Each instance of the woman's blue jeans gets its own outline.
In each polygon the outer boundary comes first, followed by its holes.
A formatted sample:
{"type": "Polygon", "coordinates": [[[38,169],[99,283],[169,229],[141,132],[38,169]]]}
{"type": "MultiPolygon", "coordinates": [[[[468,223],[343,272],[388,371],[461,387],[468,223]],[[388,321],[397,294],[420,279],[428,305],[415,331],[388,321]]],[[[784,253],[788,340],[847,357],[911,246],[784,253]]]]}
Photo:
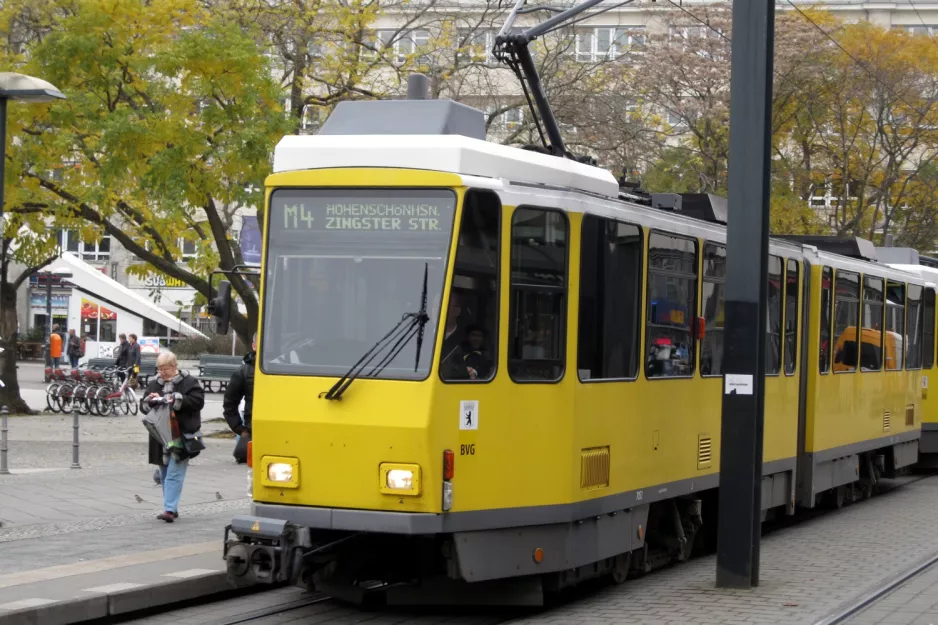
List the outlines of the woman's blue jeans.
{"type": "Polygon", "coordinates": [[[164,511],[178,513],[178,508],[188,464],[188,458],[181,461],[177,460],[173,454],[169,455],[169,465],[160,465],[160,472],[164,501],[164,511]]]}

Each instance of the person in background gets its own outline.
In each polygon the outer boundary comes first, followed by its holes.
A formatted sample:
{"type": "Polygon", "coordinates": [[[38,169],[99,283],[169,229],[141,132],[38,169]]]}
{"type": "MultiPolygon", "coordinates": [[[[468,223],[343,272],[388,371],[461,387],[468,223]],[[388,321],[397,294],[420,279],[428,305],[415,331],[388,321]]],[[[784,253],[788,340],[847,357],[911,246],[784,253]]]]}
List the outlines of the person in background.
{"type": "Polygon", "coordinates": [[[177,358],[172,352],[164,351],[157,358],[157,376],[148,383],[140,408],[145,414],[159,406],[164,399],[171,401],[170,406],[174,414],[173,440],[169,449],[165,449],[151,437],[149,441],[148,458],[149,463],[158,466],[163,493],[163,511],[156,518],[170,524],[178,517],[178,507],[189,460],[199,453],[188,451],[185,443],[186,435],[197,435],[201,427],[201,411],[204,406],[204,392],[197,380],[186,372],[179,373],[177,358]]]}
{"type": "Polygon", "coordinates": [[[131,388],[135,387],[137,383],[137,377],[140,371],[141,359],[141,350],[136,333],[129,334],[130,354],[130,360],[129,365],[132,369],[131,374],[131,388]]]}
{"type": "MultiPolygon", "coordinates": [[[[118,353],[116,361],[116,365],[118,369],[125,369],[130,366],[131,354],[131,348],[124,333],[119,334],[119,342],[118,353]]],[[[118,376],[122,384],[125,376],[124,372],[118,371],[118,376]]]]}
{"type": "Polygon", "coordinates": [[[68,335],[67,352],[70,362],[70,366],[73,368],[77,368],[82,354],[82,344],[74,329],[70,329],[68,335]]]}
{"type": "Polygon", "coordinates": [[[50,338],[49,354],[52,361],[52,365],[53,369],[59,369],[62,355],[63,342],[59,331],[59,327],[57,324],[53,326],[50,338]]]}
{"type": "Polygon", "coordinates": [[[233,455],[239,465],[247,462],[247,444],[251,439],[252,410],[254,377],[256,357],[256,342],[257,336],[255,332],[252,340],[251,351],[245,355],[241,366],[232,376],[227,386],[223,402],[223,415],[230,429],[239,436],[233,455]],[[239,404],[244,400],[244,411],[243,416],[239,414],[239,404]]]}

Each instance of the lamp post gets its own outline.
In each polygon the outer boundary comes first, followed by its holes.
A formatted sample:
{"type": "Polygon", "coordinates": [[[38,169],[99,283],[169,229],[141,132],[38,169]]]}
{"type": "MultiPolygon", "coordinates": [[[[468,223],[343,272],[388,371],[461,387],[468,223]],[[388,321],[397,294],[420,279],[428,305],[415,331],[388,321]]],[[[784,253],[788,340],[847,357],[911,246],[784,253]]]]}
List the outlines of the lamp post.
{"type": "MultiPolygon", "coordinates": [[[[5,264],[6,258],[4,202],[6,142],[7,103],[12,100],[33,103],[42,103],[65,98],[64,94],[51,84],[38,78],[22,74],[10,72],[0,72],[0,273],[5,264]]],[[[0,274],[0,341],[5,343],[6,339],[3,334],[2,321],[2,288],[3,280],[0,274]]],[[[2,378],[4,371],[5,358],[0,357],[0,387],[2,387],[2,378]]]]}

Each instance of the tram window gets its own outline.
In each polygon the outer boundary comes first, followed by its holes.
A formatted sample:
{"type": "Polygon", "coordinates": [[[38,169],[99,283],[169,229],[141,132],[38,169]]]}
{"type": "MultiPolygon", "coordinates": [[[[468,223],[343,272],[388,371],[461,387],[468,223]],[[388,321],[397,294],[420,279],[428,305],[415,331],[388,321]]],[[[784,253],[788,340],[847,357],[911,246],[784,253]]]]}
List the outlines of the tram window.
{"type": "Polygon", "coordinates": [[[697,245],[694,240],[652,232],[649,239],[648,266],[648,296],[646,322],[646,377],[651,378],[693,376],[695,343],[692,331],[694,317],[696,313],[697,245]]]}
{"type": "Polygon", "coordinates": [[[797,347],[799,341],[798,328],[798,318],[799,314],[798,303],[799,273],[799,267],[797,262],[793,260],[788,260],[785,296],[786,300],[785,323],[785,375],[793,375],[796,367],[797,347]]]}
{"type": "Polygon", "coordinates": [[[564,372],[566,317],[567,257],[568,223],[564,214],[553,210],[529,208],[517,208],[512,218],[510,328],[508,369],[513,381],[545,382],[561,380],[564,372]]]}
{"type": "Polygon", "coordinates": [[[500,204],[497,194],[486,191],[470,190],[465,197],[462,220],[458,237],[448,311],[440,358],[440,374],[443,381],[480,382],[491,380],[495,375],[497,359],[497,345],[500,204]]]}
{"type": "Polygon", "coordinates": [[[905,283],[889,281],[887,285],[886,334],[888,343],[887,345],[886,370],[898,370],[903,368],[904,362],[905,350],[902,339],[905,334],[905,283]]]}
{"type": "Polygon", "coordinates": [[[860,291],[858,274],[837,270],[835,285],[834,312],[834,337],[835,341],[834,358],[834,373],[851,372],[856,371],[858,359],[857,341],[859,316],[859,299],[860,291]]]}
{"type": "Polygon", "coordinates": [[[767,314],[766,357],[766,375],[778,374],[780,370],[782,345],[781,341],[782,321],[782,260],[775,256],[769,256],[768,285],[767,314]]]}
{"type": "MultiPolygon", "coordinates": [[[[884,287],[882,279],[864,275],[864,283],[862,296],[863,304],[862,309],[860,347],[860,371],[880,371],[883,367],[883,329],[884,287]]],[[[887,368],[889,368],[889,361],[887,357],[887,368]]]]}
{"type": "Polygon", "coordinates": [[[924,299],[923,328],[922,368],[926,369],[930,369],[934,366],[935,344],[935,314],[936,294],[933,289],[926,288],[924,299]]]}
{"type": "Polygon", "coordinates": [[[604,379],[629,379],[637,376],[640,350],[640,313],[642,270],[642,230],[636,226],[585,214],[582,222],[579,307],[578,370],[581,381],[604,379]]]}
{"type": "Polygon", "coordinates": [[[908,346],[906,368],[911,369],[918,369],[922,368],[923,312],[922,298],[923,286],[910,284],[907,288],[906,337],[908,346]]]}
{"type": "Polygon", "coordinates": [[[705,334],[701,344],[700,371],[702,376],[722,376],[725,303],[726,251],[724,246],[706,242],[704,248],[703,280],[702,291],[702,313],[705,319],[705,334]]]}
{"type": "Polygon", "coordinates": [[[828,267],[824,267],[822,273],[820,307],[819,364],[819,373],[824,374],[830,370],[831,355],[830,344],[831,332],[832,270],[828,267]]]}

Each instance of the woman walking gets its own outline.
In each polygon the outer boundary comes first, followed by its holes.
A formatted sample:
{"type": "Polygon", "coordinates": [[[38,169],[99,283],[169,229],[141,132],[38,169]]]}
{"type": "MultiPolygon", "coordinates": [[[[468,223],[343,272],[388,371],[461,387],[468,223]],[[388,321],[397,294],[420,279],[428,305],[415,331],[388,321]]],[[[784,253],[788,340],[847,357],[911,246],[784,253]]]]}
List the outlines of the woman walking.
{"type": "Polygon", "coordinates": [[[200,434],[201,422],[200,412],[204,405],[204,393],[197,380],[186,373],[179,373],[176,356],[170,352],[161,352],[157,359],[157,377],[148,383],[140,409],[146,414],[153,410],[170,410],[171,441],[165,446],[151,436],[149,443],[149,464],[158,465],[163,492],[163,512],[156,518],[171,524],[178,516],[178,507],[189,459],[198,455],[203,447],[200,434]]]}

